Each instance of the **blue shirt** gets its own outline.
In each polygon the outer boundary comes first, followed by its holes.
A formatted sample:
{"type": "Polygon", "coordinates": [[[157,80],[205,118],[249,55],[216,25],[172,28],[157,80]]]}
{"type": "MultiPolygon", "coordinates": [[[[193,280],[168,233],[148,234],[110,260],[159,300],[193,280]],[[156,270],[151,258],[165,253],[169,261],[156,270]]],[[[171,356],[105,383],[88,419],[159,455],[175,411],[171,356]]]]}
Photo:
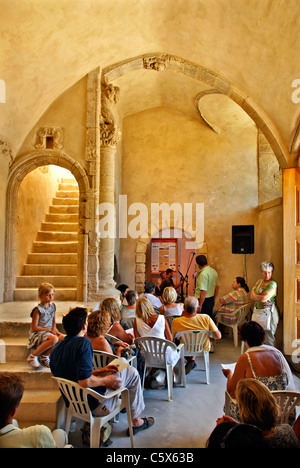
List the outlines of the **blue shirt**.
{"type": "MultiPolygon", "coordinates": [[[[50,367],[52,374],[56,377],[62,378],[76,382],[87,379],[92,375],[93,367],[93,349],[90,341],[87,337],[67,336],[62,340],[57,342],[52,349],[50,356],[50,367]]],[[[91,410],[95,409],[99,403],[99,401],[89,396],[89,403],[91,410]]],[[[92,388],[100,394],[105,394],[105,387],[92,388]]]]}

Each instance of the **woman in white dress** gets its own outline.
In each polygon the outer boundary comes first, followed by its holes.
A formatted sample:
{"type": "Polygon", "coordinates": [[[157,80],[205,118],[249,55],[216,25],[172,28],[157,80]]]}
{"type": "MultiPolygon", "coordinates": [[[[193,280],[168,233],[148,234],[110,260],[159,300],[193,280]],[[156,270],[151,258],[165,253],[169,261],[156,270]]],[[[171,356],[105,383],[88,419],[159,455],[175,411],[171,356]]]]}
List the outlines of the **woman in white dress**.
{"type": "MultiPolygon", "coordinates": [[[[166,340],[173,341],[173,337],[170,330],[168,323],[163,315],[158,315],[154,310],[152,305],[148,299],[144,298],[139,298],[136,304],[136,317],[133,326],[134,334],[135,338],[146,336],[149,336],[166,339],[166,340]]],[[[175,364],[178,360],[179,356],[177,352],[173,351],[170,347],[167,350],[167,362],[175,364]]]]}

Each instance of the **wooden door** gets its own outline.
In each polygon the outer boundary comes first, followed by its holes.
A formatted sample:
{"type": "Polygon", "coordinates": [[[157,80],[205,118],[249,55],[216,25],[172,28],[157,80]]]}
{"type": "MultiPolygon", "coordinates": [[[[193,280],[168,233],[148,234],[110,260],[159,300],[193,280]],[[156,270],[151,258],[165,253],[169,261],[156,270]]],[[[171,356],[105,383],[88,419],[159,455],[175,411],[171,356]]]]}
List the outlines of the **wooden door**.
{"type": "Polygon", "coordinates": [[[284,269],[283,273],[284,285],[284,301],[283,332],[284,354],[291,356],[300,345],[300,331],[299,327],[300,321],[300,168],[283,169],[283,259],[284,269]]]}

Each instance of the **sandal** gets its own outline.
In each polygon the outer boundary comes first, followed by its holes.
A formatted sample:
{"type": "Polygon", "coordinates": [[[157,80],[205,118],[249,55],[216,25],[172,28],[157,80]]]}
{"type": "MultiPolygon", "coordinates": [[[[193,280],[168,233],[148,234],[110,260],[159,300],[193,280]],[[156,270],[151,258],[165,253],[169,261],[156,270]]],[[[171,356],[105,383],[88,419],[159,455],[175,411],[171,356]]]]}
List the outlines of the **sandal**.
{"type": "MultiPolygon", "coordinates": [[[[154,424],[154,419],[153,417],[149,417],[147,418],[142,418],[144,422],[142,425],[138,426],[132,426],[133,434],[134,435],[138,432],[142,430],[148,429],[150,427],[154,424]]],[[[127,431],[127,435],[130,436],[129,432],[129,428],[127,431]]]]}

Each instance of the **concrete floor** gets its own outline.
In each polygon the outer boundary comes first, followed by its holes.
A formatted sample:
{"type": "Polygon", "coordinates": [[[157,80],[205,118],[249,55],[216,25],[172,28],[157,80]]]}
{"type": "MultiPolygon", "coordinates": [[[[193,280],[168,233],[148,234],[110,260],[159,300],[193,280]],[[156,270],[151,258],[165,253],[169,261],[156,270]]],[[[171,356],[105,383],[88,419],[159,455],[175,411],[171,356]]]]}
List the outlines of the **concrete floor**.
{"type": "MultiPolygon", "coordinates": [[[[155,418],[155,424],[151,428],[134,435],[135,448],[204,448],[207,440],[215,425],[216,419],[223,415],[224,395],[226,384],[226,380],[221,370],[221,363],[231,363],[236,361],[240,355],[240,348],[234,348],[232,336],[225,334],[222,340],[216,341],[215,352],[210,354],[210,385],[206,384],[204,365],[202,358],[197,358],[197,367],[187,377],[187,387],[185,388],[179,386],[174,388],[172,403],[167,400],[167,390],[144,389],[145,410],[142,416],[151,416],[155,418]]],[[[30,321],[29,314],[36,302],[12,303],[0,304],[0,321],[30,321]]],[[[127,427],[127,419],[126,414],[121,414],[119,423],[114,423],[113,431],[111,437],[113,444],[107,449],[130,448],[130,438],[126,436],[127,427]]],[[[76,421],[76,431],[69,433],[69,441],[75,448],[86,447],[82,445],[80,428],[83,423],[76,421]]],[[[57,322],[60,323],[62,317],[75,303],[57,303],[57,322]]],[[[300,392],[300,379],[294,375],[296,385],[300,392]]],[[[85,305],[91,308],[96,304],[90,303],[85,305]]]]}
{"type": "MultiPolygon", "coordinates": [[[[167,390],[144,389],[145,410],[143,416],[151,416],[155,418],[155,424],[150,428],[135,435],[134,438],[135,448],[204,448],[208,437],[214,428],[217,418],[223,415],[224,395],[226,384],[226,380],[221,370],[221,363],[231,363],[236,361],[240,355],[240,348],[234,348],[232,338],[226,334],[224,338],[216,343],[214,353],[210,353],[210,385],[206,384],[205,373],[203,359],[197,358],[198,367],[193,370],[187,377],[187,387],[174,387],[173,402],[167,401],[167,390]]],[[[121,414],[119,423],[114,423],[113,431],[111,437],[113,444],[106,450],[130,447],[130,439],[126,437],[127,425],[126,414],[121,414]]],[[[69,440],[75,447],[84,447],[81,443],[80,422],[76,432],[70,433],[69,440]]],[[[300,392],[300,380],[295,376],[295,382],[300,392]]]]}

